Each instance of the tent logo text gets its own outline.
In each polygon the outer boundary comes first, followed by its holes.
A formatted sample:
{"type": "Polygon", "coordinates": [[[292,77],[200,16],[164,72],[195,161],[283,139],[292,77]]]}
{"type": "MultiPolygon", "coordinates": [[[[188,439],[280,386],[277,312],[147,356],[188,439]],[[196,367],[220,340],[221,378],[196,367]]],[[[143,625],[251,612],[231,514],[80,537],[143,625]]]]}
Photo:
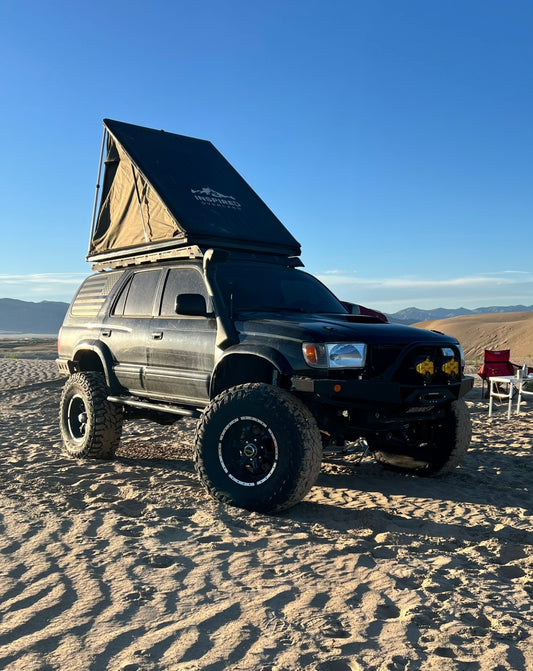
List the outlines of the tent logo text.
{"type": "Polygon", "coordinates": [[[199,189],[195,189],[191,188],[191,191],[195,199],[206,205],[211,205],[234,209],[241,209],[241,204],[237,201],[235,197],[222,194],[208,187],[203,187],[199,189]]]}

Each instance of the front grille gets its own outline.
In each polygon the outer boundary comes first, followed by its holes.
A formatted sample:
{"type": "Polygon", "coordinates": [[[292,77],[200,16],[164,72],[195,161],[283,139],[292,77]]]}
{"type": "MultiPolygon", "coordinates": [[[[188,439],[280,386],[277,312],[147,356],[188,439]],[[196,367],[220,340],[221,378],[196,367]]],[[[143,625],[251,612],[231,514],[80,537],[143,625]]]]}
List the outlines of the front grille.
{"type": "Polygon", "coordinates": [[[373,345],[369,347],[367,363],[365,370],[365,377],[369,379],[385,379],[389,378],[398,362],[399,358],[404,350],[404,346],[392,345],[373,345]]]}

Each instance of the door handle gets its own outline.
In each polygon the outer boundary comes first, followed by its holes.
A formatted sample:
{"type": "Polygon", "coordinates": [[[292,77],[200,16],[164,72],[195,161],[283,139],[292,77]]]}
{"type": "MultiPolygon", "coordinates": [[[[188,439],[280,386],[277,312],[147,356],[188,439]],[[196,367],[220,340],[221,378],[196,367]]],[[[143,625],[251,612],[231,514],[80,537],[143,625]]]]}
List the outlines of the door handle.
{"type": "Polygon", "coordinates": [[[101,336],[104,337],[110,337],[111,335],[111,329],[106,328],[101,330],[101,336]]]}
{"type": "Polygon", "coordinates": [[[152,332],[152,339],[157,340],[162,340],[163,338],[163,332],[161,331],[157,332],[152,332]]]}

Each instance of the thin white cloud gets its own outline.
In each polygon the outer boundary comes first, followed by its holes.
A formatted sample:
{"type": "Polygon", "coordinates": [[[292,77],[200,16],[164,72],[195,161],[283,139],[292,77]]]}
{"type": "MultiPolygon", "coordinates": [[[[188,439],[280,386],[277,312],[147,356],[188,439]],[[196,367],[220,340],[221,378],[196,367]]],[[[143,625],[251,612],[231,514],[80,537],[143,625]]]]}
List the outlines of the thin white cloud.
{"type": "Polygon", "coordinates": [[[461,307],[474,308],[495,305],[533,305],[533,273],[525,271],[499,271],[478,276],[467,276],[438,279],[430,279],[413,277],[377,278],[364,278],[346,273],[341,274],[324,272],[318,275],[319,279],[333,290],[340,298],[367,305],[391,312],[412,306],[424,308],[447,307],[461,307]]]}
{"type": "Polygon", "coordinates": [[[88,273],[40,273],[24,275],[0,274],[0,298],[11,298],[30,301],[37,300],[52,300],[69,302],[79,286],[88,273]]]}
{"type": "Polygon", "coordinates": [[[510,275],[525,276],[530,276],[532,275],[531,271],[513,270],[501,270],[491,273],[489,270],[486,274],[490,276],[493,275],[506,274],[510,275]]]}
{"type": "Polygon", "coordinates": [[[512,284],[516,283],[511,279],[499,277],[470,277],[452,278],[441,280],[413,279],[409,278],[388,278],[379,280],[342,275],[318,275],[319,279],[332,285],[370,286],[388,288],[386,287],[403,288],[424,288],[429,290],[433,288],[453,287],[484,286],[486,287],[501,283],[512,284]]]}
{"type": "Polygon", "coordinates": [[[382,279],[378,280],[356,277],[352,277],[336,275],[319,275],[318,278],[325,284],[332,286],[373,287],[386,289],[390,288],[397,289],[423,289],[426,291],[430,291],[434,289],[443,289],[447,287],[459,288],[476,287],[483,287],[487,288],[504,284],[510,286],[518,283],[511,279],[500,277],[458,277],[442,280],[410,279],[403,277],[382,279]]]}
{"type": "Polygon", "coordinates": [[[65,273],[43,273],[39,274],[15,275],[0,274],[0,284],[34,284],[45,283],[49,285],[60,284],[70,284],[81,281],[88,274],[84,273],[63,274],[65,273]]]}
{"type": "Polygon", "coordinates": [[[469,276],[439,279],[435,280],[423,278],[406,277],[380,278],[368,278],[347,274],[340,274],[341,271],[325,271],[316,277],[332,285],[343,285],[405,288],[418,287],[431,288],[481,286],[491,286],[504,283],[509,285],[533,281],[533,273],[524,271],[501,271],[480,276],[469,276]],[[517,280],[510,276],[517,275],[517,280]]]}

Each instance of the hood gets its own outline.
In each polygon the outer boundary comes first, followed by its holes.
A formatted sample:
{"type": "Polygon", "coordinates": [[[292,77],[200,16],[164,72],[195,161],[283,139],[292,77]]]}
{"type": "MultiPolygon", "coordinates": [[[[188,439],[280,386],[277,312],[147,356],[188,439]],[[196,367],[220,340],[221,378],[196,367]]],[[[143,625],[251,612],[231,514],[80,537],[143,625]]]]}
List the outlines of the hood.
{"type": "Polygon", "coordinates": [[[405,325],[378,322],[361,316],[343,315],[320,315],[292,313],[245,313],[247,318],[236,322],[238,330],[249,336],[253,335],[293,339],[312,342],[358,342],[386,344],[408,344],[419,342],[430,344],[458,344],[457,338],[437,332],[405,325]]]}

